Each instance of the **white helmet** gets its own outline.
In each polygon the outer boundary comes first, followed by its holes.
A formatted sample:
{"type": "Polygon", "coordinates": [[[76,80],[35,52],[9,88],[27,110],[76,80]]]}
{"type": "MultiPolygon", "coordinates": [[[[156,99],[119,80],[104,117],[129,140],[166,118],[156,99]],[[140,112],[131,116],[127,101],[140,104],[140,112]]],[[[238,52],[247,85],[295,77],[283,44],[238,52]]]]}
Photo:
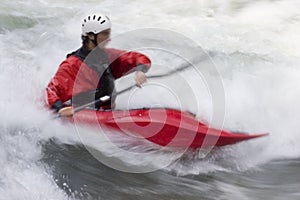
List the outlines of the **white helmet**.
{"type": "Polygon", "coordinates": [[[112,28],[111,27],[111,23],[108,17],[104,15],[100,14],[96,14],[94,15],[90,15],[86,18],[83,20],[82,27],[82,35],[85,36],[89,33],[91,32],[95,34],[97,34],[104,30],[112,28]]]}

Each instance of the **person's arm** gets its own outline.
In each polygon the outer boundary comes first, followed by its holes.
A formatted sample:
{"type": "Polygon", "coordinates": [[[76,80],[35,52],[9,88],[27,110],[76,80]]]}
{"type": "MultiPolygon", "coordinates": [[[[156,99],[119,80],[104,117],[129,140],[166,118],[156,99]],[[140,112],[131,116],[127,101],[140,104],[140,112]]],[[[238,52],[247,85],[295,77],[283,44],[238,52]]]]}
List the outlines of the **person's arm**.
{"type": "Polygon", "coordinates": [[[56,74],[55,75],[51,80],[46,89],[48,99],[48,103],[49,107],[57,112],[63,116],[71,116],[73,113],[73,109],[71,106],[67,107],[64,106],[63,101],[67,101],[66,100],[71,98],[72,86],[71,79],[69,76],[67,62],[63,62],[60,66],[56,74]]]}
{"type": "Polygon", "coordinates": [[[48,87],[46,89],[48,100],[48,104],[51,109],[53,109],[58,112],[60,109],[64,107],[63,103],[60,97],[61,92],[62,88],[61,88],[58,80],[55,76],[50,82],[48,85],[48,87]]]}
{"type": "Polygon", "coordinates": [[[137,75],[138,74],[146,73],[149,69],[151,65],[151,61],[150,60],[146,55],[136,52],[128,52],[120,50],[114,49],[107,49],[110,59],[111,62],[110,66],[115,79],[117,79],[123,76],[132,72],[137,71],[137,75]],[[138,73],[141,72],[143,73],[138,73]]]}

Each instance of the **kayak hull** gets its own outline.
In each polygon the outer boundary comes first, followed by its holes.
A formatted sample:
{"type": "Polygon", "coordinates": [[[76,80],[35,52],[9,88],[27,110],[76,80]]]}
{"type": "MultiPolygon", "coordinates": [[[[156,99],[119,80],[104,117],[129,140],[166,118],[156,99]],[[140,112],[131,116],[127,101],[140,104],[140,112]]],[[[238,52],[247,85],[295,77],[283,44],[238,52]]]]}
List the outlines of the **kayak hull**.
{"type": "Polygon", "coordinates": [[[124,110],[103,111],[83,110],[77,113],[71,119],[72,122],[82,125],[87,125],[95,127],[105,127],[117,130],[123,133],[134,137],[143,138],[161,146],[185,148],[200,148],[218,146],[223,146],[237,143],[243,141],[264,136],[268,133],[258,134],[247,134],[233,133],[228,131],[216,129],[210,127],[194,118],[192,114],[180,110],[159,108],[157,109],[146,109],[124,110]]]}

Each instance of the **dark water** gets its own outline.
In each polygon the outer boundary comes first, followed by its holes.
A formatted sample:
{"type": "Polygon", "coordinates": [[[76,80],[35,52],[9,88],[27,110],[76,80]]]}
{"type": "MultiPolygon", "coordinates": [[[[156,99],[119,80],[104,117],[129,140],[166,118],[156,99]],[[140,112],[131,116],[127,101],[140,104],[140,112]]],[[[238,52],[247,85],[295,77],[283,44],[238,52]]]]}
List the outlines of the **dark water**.
{"type": "Polygon", "coordinates": [[[228,172],[218,171],[203,174],[180,176],[178,174],[161,170],[149,173],[138,174],[121,172],[108,167],[104,165],[97,160],[86,150],[84,146],[78,145],[61,144],[54,141],[45,143],[43,149],[44,155],[42,161],[46,163],[51,169],[56,182],[69,196],[78,199],[124,199],[128,200],[139,199],[152,200],[156,199],[167,200],[173,199],[178,200],[184,199],[191,200],[208,199],[206,200],[227,199],[249,199],[253,200],[268,199],[285,200],[300,199],[300,159],[288,160],[276,160],[255,168],[244,171],[237,170],[228,172]]]}

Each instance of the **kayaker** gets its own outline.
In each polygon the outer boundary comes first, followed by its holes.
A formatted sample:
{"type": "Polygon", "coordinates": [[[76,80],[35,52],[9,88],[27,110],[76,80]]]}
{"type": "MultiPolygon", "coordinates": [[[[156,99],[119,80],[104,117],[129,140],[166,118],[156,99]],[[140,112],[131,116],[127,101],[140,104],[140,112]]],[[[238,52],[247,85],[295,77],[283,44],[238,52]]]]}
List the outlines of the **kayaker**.
{"type": "Polygon", "coordinates": [[[60,65],[55,75],[46,88],[49,107],[55,110],[62,116],[72,116],[74,112],[74,109],[72,105],[82,105],[106,95],[110,95],[110,100],[102,104],[95,105],[94,109],[100,109],[113,108],[115,99],[114,90],[115,86],[113,81],[127,74],[135,71],[135,77],[136,85],[140,87],[146,80],[146,73],[150,67],[151,63],[150,59],[146,56],[140,53],[134,52],[128,52],[121,50],[105,47],[110,40],[111,26],[110,20],[107,16],[100,14],[86,16],[82,23],[82,46],[77,50],[67,55],[67,57],[60,65]],[[66,105],[66,101],[70,101],[73,103],[66,105]]]}

